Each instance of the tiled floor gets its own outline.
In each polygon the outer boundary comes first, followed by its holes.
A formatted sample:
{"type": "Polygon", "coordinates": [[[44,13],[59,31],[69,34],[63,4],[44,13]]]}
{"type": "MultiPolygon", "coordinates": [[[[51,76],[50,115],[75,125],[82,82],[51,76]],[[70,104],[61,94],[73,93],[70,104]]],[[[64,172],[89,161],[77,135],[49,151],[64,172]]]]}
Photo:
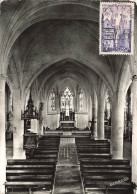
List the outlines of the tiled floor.
{"type": "Polygon", "coordinates": [[[68,164],[69,165],[77,165],[78,163],[77,155],[75,145],[71,143],[72,144],[64,145],[63,147],[63,144],[60,148],[59,154],[59,158],[58,165],[64,164],[64,165],[68,164]]]}
{"type": "Polygon", "coordinates": [[[57,166],[55,182],[54,190],[54,194],[83,194],[83,189],[80,175],[80,171],[78,166],[57,166]]]}
{"type": "Polygon", "coordinates": [[[78,162],[77,154],[76,150],[75,143],[74,141],[68,142],[67,138],[63,140],[61,140],[61,143],[59,153],[59,158],[57,166],[55,179],[54,192],[52,193],[57,194],[83,194],[83,188],[80,173],[80,168],[78,162]]]}

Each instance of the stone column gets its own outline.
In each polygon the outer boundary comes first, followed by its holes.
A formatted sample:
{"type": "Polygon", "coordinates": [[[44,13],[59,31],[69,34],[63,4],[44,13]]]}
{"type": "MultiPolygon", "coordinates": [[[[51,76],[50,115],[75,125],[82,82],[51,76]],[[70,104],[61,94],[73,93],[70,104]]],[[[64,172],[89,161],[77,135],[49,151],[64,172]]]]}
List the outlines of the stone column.
{"type": "Polygon", "coordinates": [[[48,124],[48,115],[47,117],[48,113],[48,107],[47,102],[48,98],[45,97],[44,106],[44,113],[43,111],[44,117],[44,127],[46,128],[48,124]]]}
{"type": "Polygon", "coordinates": [[[132,92],[133,94],[132,103],[133,101],[132,106],[133,106],[132,109],[132,116],[133,114],[132,119],[132,182],[134,182],[137,186],[137,76],[135,76],[133,80],[132,87],[132,92]]]}
{"type": "Polygon", "coordinates": [[[104,115],[105,101],[104,97],[100,97],[98,100],[98,110],[97,117],[98,115],[97,126],[97,135],[98,139],[104,139],[104,115]]]}
{"type": "Polygon", "coordinates": [[[5,79],[4,77],[0,77],[0,192],[1,194],[5,194],[5,184],[4,186],[6,179],[6,144],[5,137],[6,139],[5,134],[5,79]]]}
{"type": "Polygon", "coordinates": [[[126,105],[126,101],[125,100],[124,111],[124,137],[126,135],[127,131],[127,113],[125,105],[126,105]]]}
{"type": "Polygon", "coordinates": [[[38,130],[37,131],[39,132],[37,132],[40,137],[42,134],[42,122],[41,124],[39,120],[37,121],[38,125],[38,130]]]}
{"type": "Polygon", "coordinates": [[[112,100],[112,122],[111,127],[112,125],[111,132],[111,150],[112,158],[115,159],[123,159],[123,142],[124,126],[124,99],[125,97],[124,92],[122,92],[118,91],[116,97],[115,96],[112,100]]]}
{"type": "Polygon", "coordinates": [[[43,113],[44,107],[44,102],[41,102],[40,104],[40,108],[39,112],[40,116],[40,120],[37,122],[39,123],[38,134],[39,136],[43,135],[43,130],[44,120],[43,116],[44,117],[43,113]]]}
{"type": "Polygon", "coordinates": [[[129,127],[131,123],[132,112],[130,111],[132,110],[131,105],[131,86],[128,90],[128,95],[127,93],[128,97],[128,111],[127,120],[127,124],[128,130],[130,130],[129,127]]]}
{"type": "Polygon", "coordinates": [[[56,112],[60,112],[60,94],[56,93],[55,102],[55,109],[58,111],[56,112]]]}
{"type": "Polygon", "coordinates": [[[97,138],[97,98],[95,94],[95,92],[93,97],[92,104],[92,114],[93,128],[93,134],[94,138],[97,138]]]}
{"type": "Polygon", "coordinates": [[[14,119],[14,123],[13,140],[13,158],[16,159],[24,159],[26,158],[25,153],[25,151],[23,149],[23,143],[24,127],[24,120],[21,120],[21,110],[25,109],[22,107],[24,107],[24,103],[23,99],[21,99],[20,95],[20,91],[18,91],[14,94],[13,109],[14,119]]]}
{"type": "Polygon", "coordinates": [[[92,105],[91,96],[89,96],[88,105],[89,103],[88,110],[88,122],[89,120],[88,124],[89,129],[91,127],[92,115],[92,105]]]}

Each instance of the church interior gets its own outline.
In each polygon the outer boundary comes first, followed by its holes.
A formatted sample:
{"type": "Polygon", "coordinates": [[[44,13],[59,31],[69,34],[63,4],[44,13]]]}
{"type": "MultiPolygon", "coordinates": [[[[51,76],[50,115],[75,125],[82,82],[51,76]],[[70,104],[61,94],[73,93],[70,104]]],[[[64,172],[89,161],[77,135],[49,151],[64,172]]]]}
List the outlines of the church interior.
{"type": "Polygon", "coordinates": [[[134,55],[99,55],[99,34],[100,30],[99,23],[99,1],[83,0],[9,0],[2,2],[0,6],[0,194],[117,194],[133,194],[137,193],[137,80],[137,7],[135,3],[134,29],[134,55]]]}

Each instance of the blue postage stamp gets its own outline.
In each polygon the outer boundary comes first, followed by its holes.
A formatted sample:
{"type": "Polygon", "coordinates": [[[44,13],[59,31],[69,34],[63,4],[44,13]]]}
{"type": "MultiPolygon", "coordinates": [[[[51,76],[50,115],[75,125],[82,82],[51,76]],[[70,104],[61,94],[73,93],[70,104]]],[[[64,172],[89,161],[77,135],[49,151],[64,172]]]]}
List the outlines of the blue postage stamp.
{"type": "Polygon", "coordinates": [[[122,54],[129,55],[133,54],[133,50],[134,26],[134,3],[130,2],[101,2],[100,5],[100,46],[99,50],[100,54],[105,55],[105,54],[109,55],[122,54]]]}

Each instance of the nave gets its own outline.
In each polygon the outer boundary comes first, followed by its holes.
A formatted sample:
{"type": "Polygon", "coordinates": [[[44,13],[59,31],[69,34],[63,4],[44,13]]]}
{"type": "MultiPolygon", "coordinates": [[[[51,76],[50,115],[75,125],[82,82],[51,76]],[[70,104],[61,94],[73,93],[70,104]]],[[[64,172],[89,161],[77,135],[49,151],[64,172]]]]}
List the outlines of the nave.
{"type": "Polygon", "coordinates": [[[52,194],[94,194],[133,194],[133,188],[131,182],[131,168],[129,160],[115,160],[111,158],[110,151],[110,143],[107,139],[101,140],[96,140],[92,138],[88,135],[82,136],[83,135],[71,136],[65,135],[60,137],[55,134],[49,135],[47,134],[38,139],[38,147],[34,151],[30,158],[23,160],[19,160],[9,159],[7,163],[6,172],[6,193],[11,194],[52,194]],[[114,184],[115,182],[120,180],[124,181],[114,184]]]}
{"type": "MultiPolygon", "coordinates": [[[[130,194],[132,187],[134,192],[137,192],[137,156],[136,152],[137,148],[137,6],[132,1],[132,11],[128,14],[124,12],[113,15],[113,11],[109,9],[112,17],[108,17],[111,34],[114,36],[114,40],[110,40],[112,46],[119,44],[123,47],[123,39],[125,36],[125,43],[132,48],[133,53],[127,55],[121,53],[120,54],[106,52],[111,49],[107,46],[107,42],[103,44],[107,47],[105,56],[99,52],[100,42],[100,24],[107,16],[100,18],[102,12],[100,10],[102,1],[84,0],[1,0],[0,9],[0,194],[11,193],[26,193],[30,194],[51,193],[70,193],[83,192],[91,194],[96,193],[130,194]],[[118,15],[119,25],[111,29],[111,25],[118,24],[114,22],[118,15]],[[128,25],[129,27],[127,32],[124,27],[128,25]],[[131,34],[131,23],[134,29],[131,34]],[[117,35],[116,30],[122,35],[117,35]],[[131,16],[132,23],[128,17],[131,16]],[[135,40],[130,42],[131,38],[135,40]],[[120,43],[116,38],[119,38],[120,43]]],[[[124,1],[118,0],[116,2],[112,0],[118,10],[117,2],[124,11],[127,6],[124,1]]],[[[106,20],[102,27],[107,31],[108,20],[106,20]]],[[[105,14],[110,16],[110,12],[105,14]]]]}

